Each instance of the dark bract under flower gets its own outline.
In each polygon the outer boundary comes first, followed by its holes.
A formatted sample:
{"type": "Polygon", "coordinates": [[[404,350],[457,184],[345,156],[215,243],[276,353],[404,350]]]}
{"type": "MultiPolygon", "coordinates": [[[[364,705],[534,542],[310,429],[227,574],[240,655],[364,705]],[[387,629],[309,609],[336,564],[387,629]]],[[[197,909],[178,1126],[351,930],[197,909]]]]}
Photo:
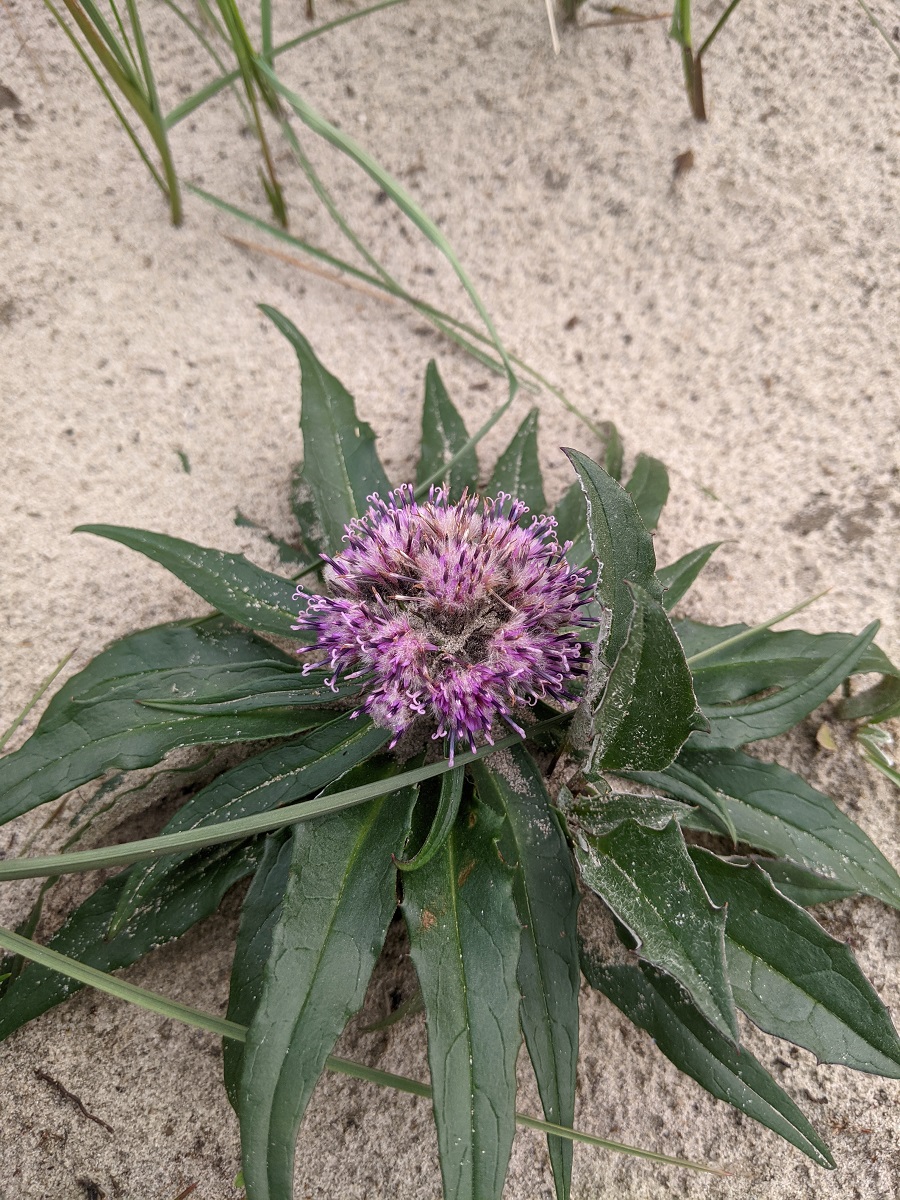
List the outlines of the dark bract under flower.
{"type": "Polygon", "coordinates": [[[409,484],[390,492],[386,501],[372,494],[368,511],[346,527],[346,548],[326,563],[325,576],[333,595],[295,594],[308,603],[295,628],[315,631],[318,649],[327,652],[333,673],[328,683],[335,688],[338,677],[358,681],[366,696],[359,710],[399,737],[420,716],[436,722],[434,737],[448,737],[451,762],[456,745],[482,736],[491,743],[491,729],[498,718],[522,734],[512,714],[516,706],[544,698],[562,702],[574,699],[566,685],[584,670],[585,649],[576,630],[594,622],[584,618],[583,607],[592,598],[586,570],[571,570],[555,535],[555,519],[536,515],[525,528],[520,523],[529,508],[502,491],[494,500],[466,494],[454,505],[442,488],[433,488],[426,502],[418,503],[409,484]]]}

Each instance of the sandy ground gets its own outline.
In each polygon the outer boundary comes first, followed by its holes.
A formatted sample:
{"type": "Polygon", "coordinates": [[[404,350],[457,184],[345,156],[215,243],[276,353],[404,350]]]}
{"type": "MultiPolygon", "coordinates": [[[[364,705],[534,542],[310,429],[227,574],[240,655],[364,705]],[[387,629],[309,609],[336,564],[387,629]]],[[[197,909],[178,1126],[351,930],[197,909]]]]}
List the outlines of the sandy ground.
{"type": "MultiPolygon", "coordinates": [[[[632,455],[641,449],[669,463],[674,491],[657,540],[663,563],[703,541],[730,539],[692,593],[686,610],[702,620],[761,620],[826,586],[833,590],[803,618],[809,629],[858,628],[880,615],[884,649],[900,652],[897,537],[899,64],[850,0],[776,14],[774,5],[743,4],[706,64],[711,124],[689,119],[675,50],[661,24],[563,34],[561,57],[553,58],[540,0],[465,1],[398,8],[305,47],[282,61],[283,78],[375,153],[440,223],[475,279],[506,341],[596,419],[614,418],[632,455]],[[691,151],[694,167],[676,176],[675,157],[691,151]]],[[[254,306],[267,301],[293,318],[378,430],[387,471],[398,481],[411,476],[424,365],[434,355],[471,429],[504,397],[502,384],[429,331],[405,309],[361,296],[223,240],[248,231],[188,196],[186,225],[178,230],[74,53],[37,0],[6,0],[0,11],[0,80],[21,105],[0,107],[0,388],[3,410],[1,728],[64,653],[80,668],[112,638],[204,607],[160,568],[113,544],[69,532],[78,522],[105,521],[160,530],[276,564],[263,536],[233,523],[236,508],[282,536],[291,532],[286,483],[299,447],[297,374],[291,352],[254,306]]],[[[238,1165],[237,1127],[220,1087],[220,1049],[210,1037],[85,992],[4,1046],[0,1098],[0,1198],[172,1200],[195,1182],[194,1200],[226,1200],[238,1165]],[[111,1130],[88,1119],[36,1070],[78,1095],[111,1130]]],[[[653,1200],[664,1197],[885,1200],[897,1194],[900,1084],[815,1065],[810,1055],[748,1033],[748,1039],[831,1142],[840,1170],[830,1174],[683,1079],[606,1001],[585,995],[578,1123],[595,1132],[732,1167],[735,1177],[721,1181],[595,1151],[576,1150],[575,1197],[653,1200]]],[[[297,1196],[437,1198],[439,1179],[428,1105],[330,1077],[321,1082],[300,1138],[297,1196]]],[[[305,138],[348,215],[400,277],[436,303],[465,312],[450,272],[357,171],[305,138]]],[[[183,175],[264,215],[253,150],[236,109],[223,99],[178,128],[173,144],[183,175]]],[[[900,864],[897,796],[842,742],[834,755],[815,748],[813,722],[773,750],[831,792],[900,864]]],[[[127,973],[129,979],[207,1008],[222,1008],[239,897],[230,897],[221,914],[127,973]]],[[[900,1015],[898,914],[861,900],[835,907],[827,921],[851,940],[886,1002],[900,1015]]],[[[207,77],[205,63],[155,5],[144,5],[161,40],[158,83],[169,106],[207,77]]],[[[553,498],[568,482],[560,444],[596,450],[594,437],[549,395],[540,395],[542,448],[553,498]]],[[[344,1048],[388,1069],[423,1072],[423,1029],[419,1018],[387,1035],[349,1034],[344,1048]]],[[[506,1195],[515,1200],[544,1200],[552,1191],[542,1139],[518,1136],[506,1195]]],[[[341,245],[296,170],[280,155],[295,233],[338,249],[341,245]]],[[[400,945],[374,980],[367,1013],[384,1014],[391,991],[412,986],[400,945]]],[[[7,926],[27,911],[33,885],[5,888],[0,913],[7,926]]],[[[516,426],[510,414],[484,445],[486,468],[516,426]]],[[[3,832],[7,852],[18,853],[38,819],[3,832]]],[[[296,3],[279,9],[281,38],[303,27],[296,3]]],[[[70,883],[51,907],[44,933],[83,884],[70,883]]],[[[707,29],[722,5],[699,3],[697,23],[707,29]]],[[[523,1076],[522,1108],[538,1111],[531,1082],[523,1076]]],[[[52,827],[34,845],[52,850],[64,836],[52,827]]],[[[323,18],[347,11],[342,3],[320,0],[323,18]]],[[[157,818],[130,814],[131,836],[157,818]]]]}

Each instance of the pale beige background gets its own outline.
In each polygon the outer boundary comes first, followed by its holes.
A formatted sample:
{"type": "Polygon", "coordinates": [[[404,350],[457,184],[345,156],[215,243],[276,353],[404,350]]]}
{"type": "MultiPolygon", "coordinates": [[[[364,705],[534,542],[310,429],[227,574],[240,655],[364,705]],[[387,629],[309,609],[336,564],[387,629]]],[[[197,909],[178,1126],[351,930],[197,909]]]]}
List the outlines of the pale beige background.
{"type": "MultiPolygon", "coordinates": [[[[553,58],[541,0],[410,4],[341,31],[282,60],[284,79],[366,145],[440,223],[473,275],[506,341],[595,418],[617,421],[631,455],[642,449],[669,463],[674,491],[657,540],[663,563],[701,542],[729,538],[684,609],[706,621],[761,620],[828,585],[832,592],[803,618],[809,629],[856,629],[880,615],[884,649],[898,654],[898,154],[900,65],[850,0],[786,7],[745,0],[706,64],[711,124],[691,121],[665,24],[563,33],[561,57],[553,58]],[[695,167],[675,179],[674,158],[690,149],[695,167]]],[[[0,79],[22,103],[0,111],[0,394],[3,411],[1,724],[15,713],[44,674],[70,649],[78,668],[115,636],[204,607],[167,573],[120,547],[69,532],[78,522],[106,521],[152,528],[275,563],[263,537],[233,524],[235,507],[282,535],[290,532],[286,481],[299,452],[297,371],[289,348],[254,307],[267,301],[294,319],[380,432],[383,460],[396,481],[411,476],[424,366],[433,355],[471,429],[503,398],[503,387],[398,307],[365,298],[225,242],[222,234],[247,232],[188,197],[186,226],[173,231],[159,197],[76,57],[37,0],[5,0],[0,12],[0,79]]],[[[0,1196],[76,1200],[88,1195],[168,1200],[196,1181],[195,1200],[230,1198],[239,1155],[235,1122],[220,1088],[220,1050],[213,1039],[86,992],[2,1048],[0,1196]],[[34,1074],[48,1071],[115,1129],[112,1134],[84,1117],[34,1074]]],[[[897,1194],[900,1084],[815,1065],[809,1054],[747,1036],[831,1143],[841,1169],[830,1174],[686,1081],[602,999],[585,995],[578,1123],[595,1132],[731,1166],[736,1177],[724,1182],[588,1150],[576,1150],[577,1200],[688,1197],[884,1200],[897,1194]]],[[[439,1178],[427,1105],[329,1077],[319,1087],[300,1141],[297,1196],[437,1198],[439,1178]]],[[[465,305],[449,273],[364,176],[305,138],[356,225],[411,288],[462,313],[465,305]]],[[[900,864],[896,796],[841,739],[837,755],[816,749],[814,720],[772,750],[831,792],[900,864]]],[[[180,126],[172,142],[184,175],[263,214],[253,147],[225,99],[180,126]]],[[[219,915],[126,977],[212,1010],[224,1006],[237,898],[219,915]]],[[[862,900],[832,909],[828,924],[851,940],[887,1003],[900,1013],[898,914],[862,900]]],[[[169,105],[206,77],[205,63],[154,4],[142,5],[163,34],[158,83],[169,105]]],[[[560,444],[594,450],[594,439],[549,396],[540,396],[542,447],[552,499],[568,482],[560,444]]],[[[424,1072],[421,1017],[389,1035],[352,1036],[344,1048],[386,1068],[424,1072]]],[[[552,1191],[541,1138],[517,1136],[507,1196],[544,1200],[552,1191]]],[[[281,155],[295,233],[339,246],[296,169],[281,155]]],[[[368,1012],[385,1013],[392,988],[410,988],[409,964],[393,961],[376,976],[368,1012]]],[[[0,906],[6,925],[23,916],[34,886],[7,885],[0,906]]],[[[298,2],[279,6],[280,38],[303,28],[298,2]]],[[[516,426],[509,416],[485,445],[486,467],[516,426]]],[[[35,816],[3,834],[8,852],[20,852],[35,816]]],[[[44,932],[84,884],[64,886],[44,932]]],[[[707,29],[722,5],[698,3],[698,24],[707,29]]],[[[130,837],[153,826],[153,812],[126,825],[130,837]]],[[[51,850],[64,834],[51,828],[34,844],[51,850]]],[[[336,0],[319,0],[323,18],[348,10],[336,0]]],[[[527,1077],[520,1107],[538,1111],[527,1077]]]]}

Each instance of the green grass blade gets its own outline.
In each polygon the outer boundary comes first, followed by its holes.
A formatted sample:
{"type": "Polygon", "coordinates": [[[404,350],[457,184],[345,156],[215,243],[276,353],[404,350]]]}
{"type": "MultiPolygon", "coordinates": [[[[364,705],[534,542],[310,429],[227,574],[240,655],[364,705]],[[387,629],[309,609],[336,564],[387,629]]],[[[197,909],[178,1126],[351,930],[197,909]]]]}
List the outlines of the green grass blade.
{"type": "MultiPolygon", "coordinates": [[[[271,57],[276,57],[312,39],[320,36],[342,25],[401,3],[407,3],[409,0],[381,0],[381,2],[361,10],[344,15],[272,48],[271,57]]],[[[230,72],[215,80],[187,98],[170,112],[166,120],[166,127],[171,128],[193,112],[204,103],[226,87],[230,86],[242,77],[239,69],[230,72]]]]}
{"type": "Polygon", "coordinates": [[[139,138],[104,80],[82,45],[54,6],[51,0],[44,0],[45,6],[54,18],[79,55],[97,84],[119,123],[131,141],[154,180],[164,195],[167,191],[165,182],[141,143],[139,138]]]}
{"type": "Polygon", "coordinates": [[[857,0],[872,25],[878,32],[896,57],[900,60],[900,49],[895,43],[886,27],[882,23],[864,0],[857,0]]]}
{"type": "MultiPolygon", "coordinates": [[[[104,972],[96,970],[0,927],[0,947],[59,972],[106,993],[163,1016],[227,1039],[246,1041],[247,1027],[167,998],[149,990],[130,984],[104,972]]],[[[704,1164],[652,1152],[517,1113],[515,1121],[523,1127],[661,1163],[724,1176],[729,1172],[704,1164]]],[[[433,1098],[430,1086],[407,1077],[387,1072],[335,1056],[326,1058],[326,1068],[336,1073],[428,1099],[433,1098]]]]}
{"type": "Polygon", "coordinates": [[[725,25],[741,0],[731,0],[731,1],[718,20],[710,33],[703,42],[697,52],[697,59],[701,59],[725,25]]]}
{"type": "MultiPolygon", "coordinates": [[[[228,68],[213,44],[199,25],[192,21],[184,11],[172,0],[162,1],[190,31],[216,65],[218,69],[223,75],[228,73],[228,68]]],[[[233,83],[229,85],[234,96],[237,101],[248,125],[252,119],[252,115],[239,88],[233,83]]],[[[165,120],[166,129],[170,128],[169,121],[165,120]]]]}
{"type": "MultiPolygon", "coordinates": [[[[324,251],[192,184],[185,184],[186,189],[212,205],[259,229],[305,253],[366,284],[409,305],[434,324],[440,332],[493,372],[505,375],[503,363],[471,343],[470,338],[487,346],[493,345],[491,338],[469,324],[413,296],[402,288],[396,290],[377,275],[371,275],[347,262],[324,251]]],[[[542,388],[551,394],[604,444],[608,443],[610,423],[597,424],[566,396],[565,392],[518,355],[510,354],[510,360],[528,377],[522,385],[533,389],[542,388]]]]}
{"type": "MultiPolygon", "coordinates": [[[[396,777],[389,785],[379,781],[280,809],[177,834],[157,837],[114,846],[63,855],[0,860],[0,881],[57,875],[125,865],[169,854],[242,839],[359,804],[384,793],[390,788],[411,785],[442,774],[451,769],[448,761],[443,761],[408,771],[396,777]]],[[[516,734],[474,751],[455,755],[455,766],[464,766],[522,741],[516,734]]],[[[557,724],[565,714],[531,726],[529,734],[534,735],[557,724]]]]}
{"type": "Polygon", "coordinates": [[[491,336],[492,342],[505,366],[510,392],[514,395],[518,387],[518,380],[491,318],[478,293],[445,235],[423,211],[400,183],[387,172],[351,137],[328,122],[311,106],[298,95],[284,85],[266,65],[260,62],[258,67],[274,89],[312,131],[346,155],[377,183],[448,261],[491,336]]]}
{"type": "Polygon", "coordinates": [[[753,627],[749,628],[730,638],[714,645],[689,657],[687,661],[691,668],[708,657],[719,653],[723,650],[740,644],[750,639],[760,632],[767,630],[796,613],[810,606],[827,593],[831,589],[826,589],[803,600],[799,604],[784,612],[753,627]]]}
{"type": "Polygon", "coordinates": [[[54,680],[71,659],[75,651],[73,650],[68,653],[39,684],[36,690],[19,713],[5,731],[0,736],[0,751],[6,745],[14,733],[45,693],[54,680]]]}

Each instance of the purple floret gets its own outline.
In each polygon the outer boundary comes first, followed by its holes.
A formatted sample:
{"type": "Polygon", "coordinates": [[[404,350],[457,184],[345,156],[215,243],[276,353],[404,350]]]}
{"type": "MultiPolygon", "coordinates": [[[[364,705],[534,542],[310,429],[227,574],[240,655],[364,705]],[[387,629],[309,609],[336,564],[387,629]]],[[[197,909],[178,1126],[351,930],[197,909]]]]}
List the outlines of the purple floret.
{"type": "MultiPolygon", "coordinates": [[[[453,505],[442,488],[432,488],[427,502],[417,503],[411,485],[402,485],[384,499],[369,496],[370,509],[346,527],[346,549],[326,560],[325,576],[331,596],[295,594],[308,603],[295,628],[312,630],[331,667],[330,687],[336,688],[338,679],[358,680],[365,697],[357,712],[366,712],[376,724],[396,733],[392,746],[417,718],[427,717],[437,726],[433,737],[448,737],[451,763],[456,745],[466,741],[474,750],[478,736],[492,743],[491,728],[499,718],[520,734],[523,730],[512,717],[515,707],[544,699],[565,703],[574,699],[566,684],[584,672],[586,650],[576,630],[595,622],[585,619],[582,607],[592,599],[587,570],[571,570],[556,538],[554,517],[534,516],[527,528],[519,524],[529,508],[501,491],[494,500],[465,494],[453,505]]],[[[309,663],[303,673],[324,664],[309,663]]]]}

